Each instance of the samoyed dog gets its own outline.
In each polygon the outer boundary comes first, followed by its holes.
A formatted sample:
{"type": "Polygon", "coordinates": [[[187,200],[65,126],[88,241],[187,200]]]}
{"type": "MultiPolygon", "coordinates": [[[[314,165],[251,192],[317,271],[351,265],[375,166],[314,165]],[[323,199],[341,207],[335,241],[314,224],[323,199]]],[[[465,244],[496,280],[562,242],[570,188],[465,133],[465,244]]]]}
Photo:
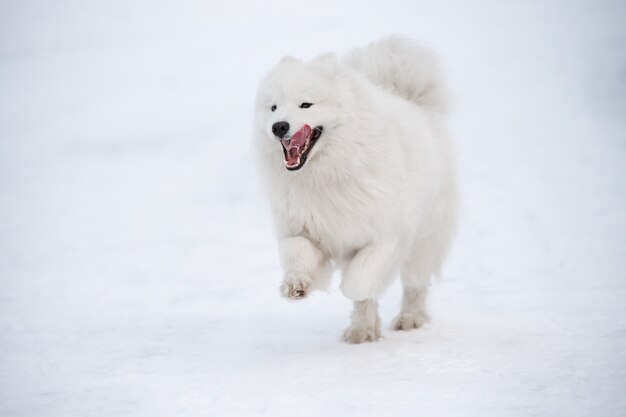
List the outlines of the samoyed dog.
{"type": "Polygon", "coordinates": [[[439,274],[454,232],[457,201],[453,148],[444,125],[446,98],[434,54],[411,40],[392,37],[352,51],[340,58],[333,54],[326,54],[307,62],[290,57],[283,58],[260,83],[256,103],[255,133],[261,169],[273,212],[284,273],[281,292],[288,299],[303,299],[313,290],[326,288],[336,267],[342,272],[341,291],[354,302],[351,323],[342,336],[346,342],[355,343],[377,340],[381,335],[377,299],[399,274],[403,285],[402,307],[391,328],[398,330],[420,328],[428,319],[425,302],[431,278],[439,274]]]}

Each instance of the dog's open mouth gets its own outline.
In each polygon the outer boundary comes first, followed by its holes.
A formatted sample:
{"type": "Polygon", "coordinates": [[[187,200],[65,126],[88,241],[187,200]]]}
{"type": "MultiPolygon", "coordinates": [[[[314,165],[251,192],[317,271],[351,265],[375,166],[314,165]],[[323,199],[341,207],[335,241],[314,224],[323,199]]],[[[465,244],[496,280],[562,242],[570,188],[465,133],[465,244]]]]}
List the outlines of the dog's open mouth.
{"type": "Polygon", "coordinates": [[[305,124],[302,128],[295,133],[288,139],[280,140],[283,148],[285,166],[289,170],[298,170],[306,163],[307,156],[321,135],[323,130],[323,126],[318,126],[312,129],[310,126],[305,124]]]}

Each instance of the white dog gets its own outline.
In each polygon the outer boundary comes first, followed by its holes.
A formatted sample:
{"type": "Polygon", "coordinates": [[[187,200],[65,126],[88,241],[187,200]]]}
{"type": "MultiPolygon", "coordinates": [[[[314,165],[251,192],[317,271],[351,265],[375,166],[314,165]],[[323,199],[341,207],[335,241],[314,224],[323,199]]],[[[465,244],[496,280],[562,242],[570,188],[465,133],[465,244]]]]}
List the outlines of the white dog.
{"type": "Polygon", "coordinates": [[[457,196],[453,150],[442,121],[446,106],[446,96],[433,54],[412,41],[393,37],[350,52],[340,60],[333,54],[326,54],[306,63],[287,56],[261,82],[257,98],[255,131],[262,171],[268,190],[279,237],[281,257],[285,274],[281,292],[290,299],[303,299],[314,289],[326,289],[335,266],[342,271],[341,291],[355,303],[351,324],[344,334],[344,340],[351,343],[377,340],[381,336],[377,299],[399,273],[404,287],[402,309],[391,325],[395,329],[410,330],[426,323],[425,299],[431,278],[440,273],[454,231],[457,196]]]}

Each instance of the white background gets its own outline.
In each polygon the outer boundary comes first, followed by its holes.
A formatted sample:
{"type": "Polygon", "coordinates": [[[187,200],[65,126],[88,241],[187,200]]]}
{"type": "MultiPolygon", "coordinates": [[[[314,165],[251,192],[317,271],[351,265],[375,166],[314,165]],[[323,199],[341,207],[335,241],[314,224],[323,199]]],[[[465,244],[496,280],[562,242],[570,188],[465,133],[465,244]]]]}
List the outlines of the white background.
{"type": "MultiPolygon", "coordinates": [[[[0,2],[0,416],[626,416],[626,51],[626,8],[620,2],[542,1],[508,2],[397,1],[229,2],[82,1],[0,2]],[[336,288],[296,304],[281,300],[277,290],[281,277],[267,203],[259,189],[251,143],[253,103],[257,80],[285,53],[308,59],[327,51],[340,52],[394,32],[419,39],[439,51],[455,102],[449,122],[458,147],[463,207],[460,232],[442,281],[434,284],[429,307],[434,321],[420,331],[395,333],[386,329],[381,342],[354,346],[338,342],[347,321],[351,305],[336,288]]],[[[392,287],[380,304],[386,327],[399,308],[399,287],[392,287]]]]}

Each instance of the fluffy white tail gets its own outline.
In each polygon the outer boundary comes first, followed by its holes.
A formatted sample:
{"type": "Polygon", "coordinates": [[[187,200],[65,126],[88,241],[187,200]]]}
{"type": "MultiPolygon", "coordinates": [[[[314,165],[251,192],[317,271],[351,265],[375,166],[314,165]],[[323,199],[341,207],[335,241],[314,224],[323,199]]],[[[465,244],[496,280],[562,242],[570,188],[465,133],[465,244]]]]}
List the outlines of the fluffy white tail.
{"type": "Polygon", "coordinates": [[[421,46],[417,42],[394,36],[377,41],[364,48],[358,48],[351,51],[343,57],[343,64],[357,71],[365,73],[372,82],[433,112],[442,113],[447,110],[447,94],[440,75],[437,59],[434,52],[421,46]]]}

